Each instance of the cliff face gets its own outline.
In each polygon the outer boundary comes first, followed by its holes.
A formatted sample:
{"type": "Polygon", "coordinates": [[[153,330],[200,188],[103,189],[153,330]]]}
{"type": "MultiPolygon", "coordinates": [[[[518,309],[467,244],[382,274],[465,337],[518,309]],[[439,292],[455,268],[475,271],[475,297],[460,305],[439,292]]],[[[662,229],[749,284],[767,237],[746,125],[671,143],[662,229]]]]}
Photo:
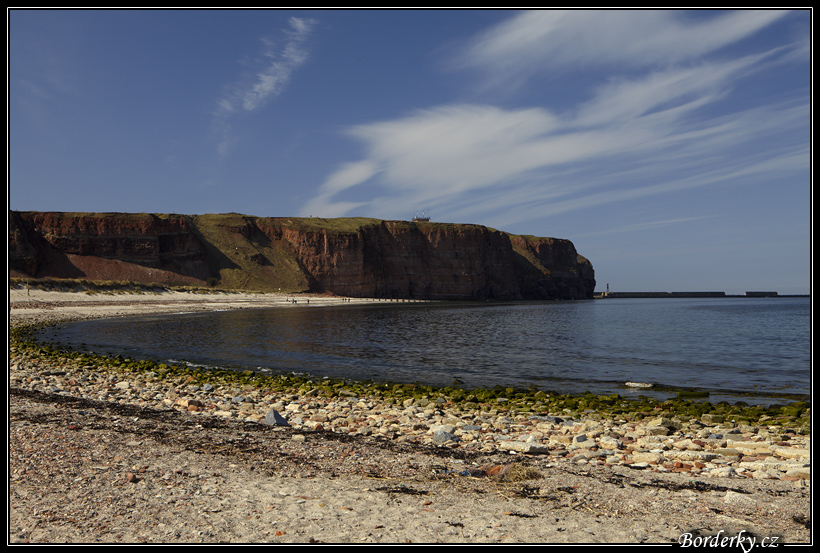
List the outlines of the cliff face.
{"type": "Polygon", "coordinates": [[[9,254],[10,276],[50,277],[173,283],[217,283],[223,287],[241,289],[326,292],[355,297],[434,299],[591,299],[595,284],[592,266],[567,240],[515,236],[477,225],[384,221],[373,219],[260,218],[233,214],[195,216],[109,213],[103,214],[11,212],[9,220],[9,254]]]}
{"type": "Polygon", "coordinates": [[[205,247],[194,233],[187,218],[175,215],[127,214],[94,214],[11,212],[9,220],[9,263],[11,272],[36,277],[81,278],[92,280],[129,280],[137,282],[162,282],[197,283],[204,282],[210,274],[205,247]]]}
{"type": "Polygon", "coordinates": [[[573,244],[569,240],[552,238],[540,238],[529,236],[514,236],[511,241],[517,257],[517,276],[521,289],[526,291],[527,297],[533,299],[572,298],[591,298],[595,288],[594,270],[589,260],[577,253],[573,244]]]}
{"type": "Polygon", "coordinates": [[[272,237],[280,237],[290,245],[304,270],[312,277],[312,289],[341,292],[348,296],[401,298],[448,299],[520,298],[513,268],[510,241],[506,234],[475,225],[450,225],[385,221],[366,225],[353,232],[341,232],[325,229],[297,229],[283,225],[266,225],[265,230],[272,237]]]}

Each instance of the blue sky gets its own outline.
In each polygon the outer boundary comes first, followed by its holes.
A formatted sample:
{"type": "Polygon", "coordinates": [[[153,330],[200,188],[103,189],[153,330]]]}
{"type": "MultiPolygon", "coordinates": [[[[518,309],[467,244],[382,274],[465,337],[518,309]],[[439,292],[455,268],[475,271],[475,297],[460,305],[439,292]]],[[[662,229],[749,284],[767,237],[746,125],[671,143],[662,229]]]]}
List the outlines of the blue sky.
{"type": "Polygon", "coordinates": [[[568,238],[595,266],[599,292],[609,283],[612,291],[775,290],[783,294],[811,291],[810,11],[572,11],[381,11],[359,10],[98,11],[12,10],[8,12],[9,206],[13,210],[150,212],[195,214],[235,212],[260,216],[362,216],[404,220],[425,208],[434,221],[482,224],[511,233],[568,238]]]}

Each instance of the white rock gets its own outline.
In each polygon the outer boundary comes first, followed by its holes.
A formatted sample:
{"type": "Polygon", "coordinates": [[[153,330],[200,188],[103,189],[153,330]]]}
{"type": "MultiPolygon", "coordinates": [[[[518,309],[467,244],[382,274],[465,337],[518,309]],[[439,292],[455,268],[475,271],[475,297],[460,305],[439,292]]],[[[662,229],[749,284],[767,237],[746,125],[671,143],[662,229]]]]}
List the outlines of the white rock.
{"type": "Polygon", "coordinates": [[[786,477],[795,477],[806,480],[810,480],[810,466],[804,467],[797,467],[790,469],[786,472],[786,477]]]}
{"type": "Polygon", "coordinates": [[[618,450],[623,449],[623,442],[616,438],[608,436],[603,436],[598,439],[598,445],[603,448],[611,450],[618,450]]]}
{"type": "Polygon", "coordinates": [[[747,494],[731,491],[726,491],[726,495],[724,497],[724,502],[728,504],[739,505],[753,505],[755,502],[755,500],[747,494]]]}
{"type": "Polygon", "coordinates": [[[499,449],[502,449],[510,451],[515,451],[520,453],[539,454],[549,453],[549,448],[545,446],[531,442],[511,441],[504,441],[499,444],[499,449]]]}
{"type": "Polygon", "coordinates": [[[788,461],[774,460],[765,460],[763,461],[746,461],[740,462],[739,467],[751,470],[763,470],[768,471],[772,470],[782,472],[787,472],[792,469],[803,468],[805,465],[801,463],[797,463],[788,461]]]}
{"type": "Polygon", "coordinates": [[[716,453],[705,452],[701,451],[679,450],[671,450],[664,453],[667,458],[683,461],[699,461],[703,462],[710,461],[721,456],[716,453]]]}
{"type": "Polygon", "coordinates": [[[781,457],[794,459],[805,458],[809,459],[811,455],[810,450],[806,449],[799,448],[785,447],[778,447],[776,446],[771,449],[775,454],[781,457]]]}
{"type": "Polygon", "coordinates": [[[664,462],[664,456],[657,452],[634,452],[632,455],[633,464],[639,464],[643,463],[658,464],[664,462]]]}

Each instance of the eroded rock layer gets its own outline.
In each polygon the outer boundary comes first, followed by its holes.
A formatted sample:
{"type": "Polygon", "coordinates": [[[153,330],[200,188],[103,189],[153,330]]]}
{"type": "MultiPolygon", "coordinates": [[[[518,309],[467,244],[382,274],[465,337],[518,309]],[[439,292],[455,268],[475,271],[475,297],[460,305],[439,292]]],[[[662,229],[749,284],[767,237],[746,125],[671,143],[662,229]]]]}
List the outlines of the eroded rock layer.
{"type": "Polygon", "coordinates": [[[9,265],[11,277],[61,278],[217,285],[224,288],[249,290],[326,292],[353,297],[401,298],[447,300],[472,300],[591,299],[595,284],[593,267],[568,240],[513,235],[478,225],[396,221],[361,218],[269,218],[230,214],[192,216],[169,214],[11,212],[9,218],[9,265]]]}

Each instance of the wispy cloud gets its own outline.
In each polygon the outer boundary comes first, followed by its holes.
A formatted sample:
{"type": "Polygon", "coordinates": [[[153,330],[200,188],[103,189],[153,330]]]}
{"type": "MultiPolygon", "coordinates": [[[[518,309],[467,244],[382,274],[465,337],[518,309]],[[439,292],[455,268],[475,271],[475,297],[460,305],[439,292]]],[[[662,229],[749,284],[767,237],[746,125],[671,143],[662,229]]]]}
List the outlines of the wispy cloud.
{"type": "Polygon", "coordinates": [[[366,202],[347,202],[334,199],[337,194],[347,189],[367,181],[380,171],[377,164],[369,159],[364,161],[345,164],[326,180],[318,195],[301,210],[303,214],[311,215],[315,212],[327,217],[343,216],[351,210],[366,205],[366,202]]]}
{"type": "Polygon", "coordinates": [[[710,216],[705,216],[678,218],[661,220],[655,220],[631,224],[617,228],[613,228],[575,235],[574,238],[585,238],[604,235],[610,235],[618,233],[641,232],[677,225],[700,221],[711,218],[716,216],[712,215],[710,216]]]}
{"type": "MultiPolygon", "coordinates": [[[[439,212],[468,216],[490,208],[498,215],[506,209],[520,217],[531,213],[554,214],[586,207],[707,185],[729,176],[750,173],[749,168],[776,164],[780,170],[802,166],[808,160],[786,142],[763,157],[757,153],[731,157],[724,155],[731,150],[741,150],[755,139],[787,133],[805,123],[808,113],[805,105],[789,105],[755,108],[707,120],[691,119],[692,112],[719,95],[716,90],[701,91],[683,104],[676,102],[682,88],[635,83],[621,85],[645,99],[638,106],[653,106],[649,114],[635,108],[634,96],[605,90],[570,117],[559,117],[542,108],[506,110],[490,106],[455,105],[420,111],[401,119],[356,126],[347,131],[365,146],[366,159],[346,164],[327,178],[318,195],[302,210],[336,216],[366,203],[336,200],[347,190],[376,179],[386,201],[377,196],[367,203],[375,211],[399,204],[439,205],[439,212]],[[648,179],[656,180],[651,186],[638,184],[648,179]],[[592,166],[605,167],[597,176],[592,166]],[[656,107],[671,102],[671,108],[656,107]]],[[[679,78],[668,77],[672,82],[692,78],[687,69],[679,78]]],[[[732,73],[713,69],[704,72],[732,73]]]]}
{"type": "Polygon", "coordinates": [[[535,73],[584,67],[618,66],[632,68],[662,66],[691,61],[751,35],[784,16],[789,12],[758,10],[730,12],[716,17],[692,19],[680,12],[640,10],[537,10],[523,12],[475,37],[457,58],[456,63],[468,67],[476,67],[484,73],[488,83],[510,86],[522,82],[535,73]]]}
{"type": "Polygon", "coordinates": [[[290,29],[286,30],[287,42],[281,51],[276,50],[275,45],[272,41],[265,39],[263,41],[266,47],[264,55],[271,60],[270,64],[257,74],[257,80],[250,89],[243,92],[241,98],[244,111],[252,111],[262,106],[267,99],[280,93],[289,80],[293,71],[305,62],[309,53],[304,46],[315,20],[306,20],[293,17],[290,21],[290,29]]]}
{"type": "Polygon", "coordinates": [[[316,20],[290,17],[288,28],[283,31],[285,41],[284,46],[279,46],[280,42],[266,38],[261,39],[263,47],[261,54],[264,61],[248,83],[236,84],[230,87],[226,95],[218,100],[213,122],[214,132],[218,139],[217,150],[220,156],[226,155],[234,142],[231,121],[240,114],[256,111],[264,106],[266,102],[282,93],[289,82],[294,71],[308,60],[309,51],[307,47],[307,41],[316,20]]]}
{"type": "Polygon", "coordinates": [[[487,79],[524,79],[533,71],[576,64],[575,68],[612,62],[629,67],[599,82],[583,90],[576,105],[555,109],[548,105],[515,109],[459,103],[419,110],[401,118],[353,126],[345,132],[364,146],[364,158],[345,164],[329,176],[302,212],[338,217],[355,209],[379,216],[404,213],[409,205],[437,206],[435,211],[457,221],[493,213],[497,220],[513,221],[723,182],[742,174],[750,167],[774,167],[787,170],[807,164],[804,141],[788,137],[807,123],[808,98],[774,105],[746,105],[712,113],[712,107],[735,94],[740,80],[788,59],[788,48],[779,47],[755,55],[711,57],[705,55],[746,37],[783,16],[781,12],[735,12],[699,21],[685,21],[673,12],[544,11],[524,13],[474,39],[464,56],[487,72],[487,79]],[[746,147],[774,136],[786,137],[777,147],[767,146],[765,155],[746,147]],[[367,184],[371,199],[362,201],[355,188],[367,184]]]}

